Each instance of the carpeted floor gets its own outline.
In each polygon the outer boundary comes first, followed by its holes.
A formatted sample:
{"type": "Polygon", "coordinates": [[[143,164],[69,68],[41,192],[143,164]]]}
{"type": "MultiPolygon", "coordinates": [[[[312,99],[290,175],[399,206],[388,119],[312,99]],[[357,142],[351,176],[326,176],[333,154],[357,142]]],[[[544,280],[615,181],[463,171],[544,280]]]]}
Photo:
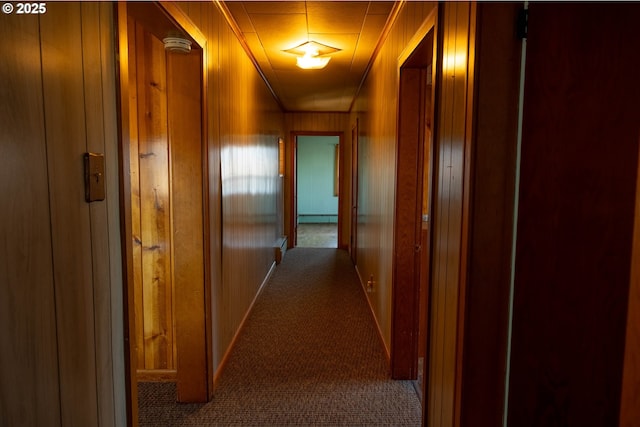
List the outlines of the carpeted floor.
{"type": "Polygon", "coordinates": [[[141,426],[283,426],[287,425],[401,426],[419,426],[421,422],[421,404],[411,382],[390,380],[385,355],[356,273],[346,252],[337,249],[297,248],[288,251],[258,299],[239,337],[219,380],[213,401],[206,404],[175,404],[175,385],[171,383],[139,383],[139,410],[141,426]]]}

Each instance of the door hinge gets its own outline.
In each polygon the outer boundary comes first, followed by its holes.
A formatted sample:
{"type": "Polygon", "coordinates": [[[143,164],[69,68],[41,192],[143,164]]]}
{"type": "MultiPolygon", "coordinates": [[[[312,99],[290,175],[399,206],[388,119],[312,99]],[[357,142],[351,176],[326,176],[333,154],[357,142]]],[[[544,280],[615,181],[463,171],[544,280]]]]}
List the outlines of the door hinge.
{"type": "Polygon", "coordinates": [[[528,8],[522,8],[518,14],[517,21],[517,37],[520,39],[526,39],[528,36],[528,8]]]}

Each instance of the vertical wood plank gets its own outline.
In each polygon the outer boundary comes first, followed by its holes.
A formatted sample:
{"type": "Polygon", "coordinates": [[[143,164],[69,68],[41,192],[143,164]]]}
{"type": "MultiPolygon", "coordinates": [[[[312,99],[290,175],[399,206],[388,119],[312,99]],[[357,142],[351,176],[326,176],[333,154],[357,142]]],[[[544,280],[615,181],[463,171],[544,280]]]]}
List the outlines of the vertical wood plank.
{"type": "Polygon", "coordinates": [[[129,159],[129,170],[130,200],[131,236],[127,236],[132,242],[132,255],[131,264],[133,275],[133,281],[131,285],[133,289],[135,309],[136,347],[137,365],[140,369],[145,368],[144,321],[144,311],[142,268],[142,241],[141,216],[140,183],[138,121],[139,114],[138,109],[138,93],[137,56],[137,39],[138,35],[134,19],[129,17],[127,22],[128,42],[128,54],[130,58],[128,71],[129,85],[129,97],[128,101],[129,109],[129,145],[128,149],[129,159]]]}
{"type": "MultiPolygon", "coordinates": [[[[110,264],[107,201],[100,201],[89,204],[91,232],[91,249],[93,273],[94,322],[98,416],[99,425],[114,425],[114,401],[111,336],[111,313],[110,309],[112,281],[110,275],[110,264]]],[[[100,5],[96,3],[81,3],[82,61],[84,80],[84,104],[87,137],[86,148],[88,152],[105,153],[105,126],[115,126],[115,123],[104,123],[105,110],[102,89],[103,81],[102,74],[103,70],[101,44],[100,5]]]]}
{"type": "Polygon", "coordinates": [[[34,16],[19,17],[3,14],[0,17],[0,49],[3,53],[3,59],[0,63],[0,168],[0,279],[0,325],[3,335],[0,354],[0,425],[61,425],[53,270],[51,251],[51,238],[45,131],[43,109],[39,27],[38,18],[34,16]]]}
{"type": "Polygon", "coordinates": [[[145,364],[145,369],[166,369],[173,368],[174,343],[173,338],[171,241],[170,180],[169,170],[167,120],[166,73],[165,52],[161,41],[140,26],[136,27],[137,74],[139,157],[142,270],[144,316],[143,320],[145,364]]]}
{"type": "Polygon", "coordinates": [[[48,5],[47,13],[41,16],[43,87],[49,176],[54,272],[56,303],[62,420],[62,425],[97,425],[96,364],[94,326],[94,303],[91,251],[91,232],[89,208],[84,200],[84,175],[82,157],[87,148],[85,124],[82,49],[80,3],[56,3],[48,5]]]}
{"type": "Polygon", "coordinates": [[[466,274],[466,217],[468,209],[465,203],[468,193],[468,149],[471,118],[469,114],[469,82],[471,69],[468,63],[473,52],[471,43],[470,24],[473,11],[469,2],[446,3],[443,8],[441,53],[442,63],[437,73],[440,77],[438,81],[440,97],[438,124],[434,140],[438,161],[435,177],[437,188],[434,201],[434,229],[433,262],[434,266],[432,300],[430,356],[430,371],[428,388],[429,404],[427,412],[429,419],[428,425],[454,425],[457,421],[457,389],[461,344],[458,340],[463,325],[460,317],[464,310],[464,285],[466,274]]]}

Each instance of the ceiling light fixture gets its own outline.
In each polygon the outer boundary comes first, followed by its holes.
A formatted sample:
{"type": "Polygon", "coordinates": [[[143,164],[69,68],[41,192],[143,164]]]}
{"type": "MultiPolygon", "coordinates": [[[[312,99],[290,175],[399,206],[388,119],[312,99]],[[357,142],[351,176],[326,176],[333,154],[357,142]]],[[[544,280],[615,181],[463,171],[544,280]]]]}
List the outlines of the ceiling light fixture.
{"type": "Polygon", "coordinates": [[[284,51],[298,56],[296,63],[297,66],[303,69],[321,69],[325,67],[331,59],[328,55],[340,51],[340,49],[329,46],[313,41],[309,41],[302,44],[284,51]]]}

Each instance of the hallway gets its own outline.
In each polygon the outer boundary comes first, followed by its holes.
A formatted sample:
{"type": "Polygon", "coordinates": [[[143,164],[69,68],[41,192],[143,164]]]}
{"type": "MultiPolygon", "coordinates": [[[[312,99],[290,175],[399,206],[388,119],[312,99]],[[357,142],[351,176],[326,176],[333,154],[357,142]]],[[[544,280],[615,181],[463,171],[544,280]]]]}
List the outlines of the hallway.
{"type": "Polygon", "coordinates": [[[295,248],[288,252],[259,296],[239,336],[219,379],[212,401],[206,404],[176,404],[174,383],[139,383],[139,417],[141,426],[207,425],[389,425],[418,426],[421,422],[421,403],[411,383],[390,380],[385,355],[356,273],[346,251],[321,248],[295,248]]]}

